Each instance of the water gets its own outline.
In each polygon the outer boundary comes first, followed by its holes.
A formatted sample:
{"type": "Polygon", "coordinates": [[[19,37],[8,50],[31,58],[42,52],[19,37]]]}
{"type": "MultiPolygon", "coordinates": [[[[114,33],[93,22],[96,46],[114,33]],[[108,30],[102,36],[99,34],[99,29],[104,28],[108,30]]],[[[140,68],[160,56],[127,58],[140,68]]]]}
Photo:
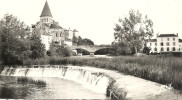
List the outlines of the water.
{"type": "Polygon", "coordinates": [[[21,68],[23,67],[15,68],[5,67],[1,73],[0,82],[0,98],[4,98],[19,99],[19,98],[26,99],[51,99],[49,98],[58,99],[106,99],[106,93],[108,85],[112,82],[112,81],[113,80],[106,76],[101,73],[90,72],[85,70],[76,68],[60,66],[50,66],[46,68],[43,68],[39,66],[40,67],[32,68],[21,68]]]}
{"type": "Polygon", "coordinates": [[[4,69],[1,73],[1,75],[10,76],[18,76],[35,77],[56,77],[62,79],[70,80],[83,85],[84,87],[89,89],[98,93],[101,93],[106,94],[107,89],[108,85],[112,82],[112,79],[100,73],[96,73],[87,71],[82,69],[74,68],[70,67],[56,66],[56,68],[51,68],[53,67],[48,68],[44,68],[38,67],[40,68],[13,68],[5,67],[4,69]]]}
{"type": "Polygon", "coordinates": [[[32,77],[26,78],[28,77],[12,76],[0,76],[0,98],[3,99],[108,99],[105,94],[101,93],[96,93],[84,87],[83,86],[72,81],[67,80],[54,77],[32,77]]]}

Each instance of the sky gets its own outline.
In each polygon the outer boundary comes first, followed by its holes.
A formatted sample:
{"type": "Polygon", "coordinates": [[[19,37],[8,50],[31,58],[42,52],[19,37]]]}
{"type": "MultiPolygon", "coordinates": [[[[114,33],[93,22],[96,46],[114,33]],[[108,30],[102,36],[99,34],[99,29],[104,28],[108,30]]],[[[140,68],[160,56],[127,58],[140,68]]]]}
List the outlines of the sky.
{"type": "MultiPolygon", "coordinates": [[[[174,33],[174,34],[178,33],[180,38],[182,38],[182,0],[47,0],[54,20],[58,22],[61,27],[68,29],[68,28],[72,29],[76,29],[80,32],[77,34],[83,38],[87,38],[91,39],[94,43],[98,45],[105,44],[111,44],[114,40],[114,31],[113,29],[119,18],[123,18],[127,16],[130,9],[139,10],[143,16],[147,15],[154,23],[153,29],[154,28],[154,39],[157,33],[162,34],[169,34],[174,33]]],[[[40,15],[43,9],[46,0],[0,0],[0,19],[2,19],[5,14],[12,14],[29,26],[35,23],[40,20],[40,15]]]]}

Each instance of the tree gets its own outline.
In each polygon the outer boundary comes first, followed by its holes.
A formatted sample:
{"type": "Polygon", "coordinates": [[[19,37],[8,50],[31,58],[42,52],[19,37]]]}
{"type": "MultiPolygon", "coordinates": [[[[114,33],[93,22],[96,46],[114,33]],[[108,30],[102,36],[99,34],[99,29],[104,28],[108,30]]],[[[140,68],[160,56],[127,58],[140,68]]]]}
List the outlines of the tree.
{"type": "Polygon", "coordinates": [[[86,38],[82,40],[81,43],[83,45],[94,45],[94,42],[91,40],[86,38]]]}
{"type": "Polygon", "coordinates": [[[77,45],[82,45],[82,39],[79,35],[77,45]]]}
{"type": "Polygon", "coordinates": [[[127,44],[130,48],[134,48],[135,53],[136,53],[142,48],[145,43],[147,38],[151,38],[153,35],[153,23],[151,19],[148,19],[148,18],[146,15],[145,18],[142,18],[142,14],[138,11],[130,10],[129,13],[129,17],[126,17],[122,19],[119,19],[119,23],[115,25],[114,32],[115,30],[114,34],[115,40],[118,42],[123,42],[127,44]]]}
{"type": "Polygon", "coordinates": [[[5,64],[22,64],[24,60],[28,59],[30,51],[29,50],[30,46],[28,41],[27,38],[28,37],[30,33],[29,31],[29,27],[22,22],[20,22],[17,18],[12,15],[5,15],[3,19],[1,19],[0,24],[1,44],[1,58],[5,64]]]}
{"type": "Polygon", "coordinates": [[[149,55],[150,51],[150,48],[145,45],[145,47],[143,49],[143,53],[149,55]]]}
{"type": "Polygon", "coordinates": [[[50,50],[49,51],[49,55],[52,56],[66,57],[73,55],[72,54],[72,52],[69,48],[69,47],[62,46],[54,43],[51,43],[50,50]]]}
{"type": "Polygon", "coordinates": [[[115,53],[115,55],[127,55],[131,54],[131,51],[127,44],[128,43],[120,42],[113,42],[112,45],[114,49],[115,53]]]}
{"type": "Polygon", "coordinates": [[[30,49],[31,53],[30,58],[34,59],[39,58],[45,57],[46,52],[45,47],[44,43],[43,45],[40,38],[41,37],[35,34],[33,34],[30,38],[30,49]]]}

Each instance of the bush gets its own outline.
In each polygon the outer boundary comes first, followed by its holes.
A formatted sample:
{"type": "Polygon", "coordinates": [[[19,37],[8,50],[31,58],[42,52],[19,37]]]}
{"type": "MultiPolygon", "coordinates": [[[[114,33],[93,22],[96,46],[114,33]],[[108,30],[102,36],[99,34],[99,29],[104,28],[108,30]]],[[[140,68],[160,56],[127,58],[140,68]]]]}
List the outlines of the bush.
{"type": "Polygon", "coordinates": [[[150,48],[145,46],[143,49],[143,53],[149,55],[150,51],[150,48]]]}
{"type": "Polygon", "coordinates": [[[73,54],[73,50],[72,52],[71,50],[69,47],[63,46],[57,45],[59,44],[52,43],[50,47],[50,50],[47,52],[48,56],[54,56],[67,57],[71,56],[73,54]]]}
{"type": "Polygon", "coordinates": [[[110,54],[114,55],[115,53],[114,48],[104,48],[99,50],[98,50],[93,54],[98,55],[105,55],[110,54]]]}

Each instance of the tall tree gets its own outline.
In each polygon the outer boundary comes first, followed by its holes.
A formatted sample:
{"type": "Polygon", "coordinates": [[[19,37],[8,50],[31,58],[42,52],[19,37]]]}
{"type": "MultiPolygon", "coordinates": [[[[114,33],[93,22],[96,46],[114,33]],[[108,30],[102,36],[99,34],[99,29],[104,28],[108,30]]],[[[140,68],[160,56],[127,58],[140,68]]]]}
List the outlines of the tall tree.
{"type": "Polygon", "coordinates": [[[127,43],[130,48],[134,48],[136,54],[141,48],[142,48],[145,43],[147,38],[151,38],[153,35],[153,23],[151,19],[147,19],[149,18],[146,16],[143,18],[142,19],[142,15],[139,11],[131,10],[129,12],[129,17],[126,17],[122,19],[119,19],[118,25],[117,23],[115,26],[114,31],[115,31],[114,33],[115,41],[120,42],[122,42],[127,43]]]}
{"type": "Polygon", "coordinates": [[[35,34],[33,34],[30,38],[30,49],[31,53],[30,57],[34,59],[39,58],[45,57],[46,54],[45,45],[43,44],[42,43],[39,35],[35,34]]]}
{"type": "Polygon", "coordinates": [[[25,38],[30,35],[29,28],[29,27],[22,22],[20,22],[17,18],[12,15],[5,15],[3,19],[1,19],[0,24],[1,44],[1,56],[4,61],[5,64],[22,64],[24,60],[28,58],[29,54],[29,47],[28,40],[25,38]]]}

